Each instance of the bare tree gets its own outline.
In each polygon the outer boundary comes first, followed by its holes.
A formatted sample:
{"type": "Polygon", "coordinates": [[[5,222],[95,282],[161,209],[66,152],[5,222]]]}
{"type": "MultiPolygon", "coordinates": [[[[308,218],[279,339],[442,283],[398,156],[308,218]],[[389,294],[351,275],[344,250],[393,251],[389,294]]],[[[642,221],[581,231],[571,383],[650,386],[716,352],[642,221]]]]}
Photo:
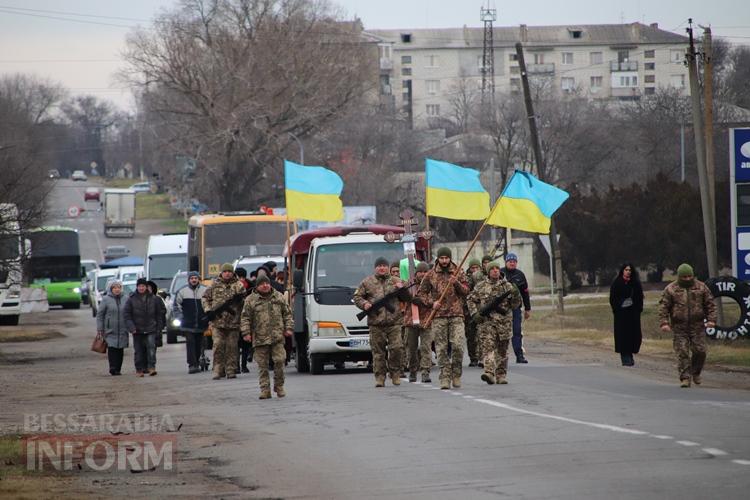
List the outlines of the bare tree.
{"type": "Polygon", "coordinates": [[[196,177],[210,192],[218,208],[249,208],[262,202],[271,203],[280,198],[282,182],[280,154],[291,140],[291,134],[303,137],[324,126],[349,106],[376,88],[375,58],[366,54],[375,48],[363,42],[360,24],[341,22],[326,1],[286,0],[184,0],[179,8],[162,15],[150,30],[139,30],[129,35],[125,57],[131,69],[122,76],[140,89],[145,116],[154,119],[162,144],[168,144],[173,154],[186,154],[196,158],[200,167],[196,177]]]}

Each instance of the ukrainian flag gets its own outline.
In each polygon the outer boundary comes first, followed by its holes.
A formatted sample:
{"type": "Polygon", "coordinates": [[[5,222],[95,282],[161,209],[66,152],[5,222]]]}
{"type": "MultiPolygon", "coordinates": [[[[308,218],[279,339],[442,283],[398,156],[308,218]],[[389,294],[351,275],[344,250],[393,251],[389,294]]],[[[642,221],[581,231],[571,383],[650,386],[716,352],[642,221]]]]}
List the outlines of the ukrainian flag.
{"type": "Polygon", "coordinates": [[[480,180],[480,173],[476,170],[465,168],[445,162],[430,159],[426,159],[426,215],[461,220],[483,220],[488,216],[490,200],[489,195],[482,186],[480,180]]]}
{"type": "Polygon", "coordinates": [[[337,173],[323,167],[315,166],[304,166],[285,160],[284,164],[285,172],[285,187],[287,215],[290,219],[297,220],[301,219],[316,221],[338,221],[344,218],[343,206],[340,197],[343,187],[343,181],[337,173]]]}
{"type": "Polygon", "coordinates": [[[550,230],[551,216],[570,197],[567,192],[549,184],[543,182],[528,172],[516,170],[506,186],[486,222],[495,226],[511,228],[535,233],[548,234],[550,230]]]}

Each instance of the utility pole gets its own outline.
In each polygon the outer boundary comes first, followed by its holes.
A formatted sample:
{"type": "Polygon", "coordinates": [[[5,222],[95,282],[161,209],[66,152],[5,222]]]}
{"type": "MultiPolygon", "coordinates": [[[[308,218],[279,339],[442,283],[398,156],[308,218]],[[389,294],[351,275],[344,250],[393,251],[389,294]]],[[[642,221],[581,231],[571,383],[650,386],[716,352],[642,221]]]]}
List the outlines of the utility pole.
{"type": "MultiPolygon", "coordinates": [[[[519,65],[526,109],[528,118],[531,140],[540,180],[547,181],[545,177],[546,170],[545,163],[541,150],[540,142],[538,134],[537,126],[526,68],[522,43],[518,42],[515,46],[519,65]]],[[[564,281],[560,251],[558,246],[556,225],[554,216],[552,216],[550,230],[550,251],[554,260],[554,273],[552,268],[549,273],[553,274],[557,281],[557,291],[558,295],[557,306],[557,311],[560,315],[564,313],[564,289],[563,285],[564,281]]]]}
{"type": "Polygon", "coordinates": [[[712,36],[710,27],[704,28],[703,50],[704,72],[704,100],[705,122],[706,167],[708,181],[709,193],[714,216],[713,225],[716,226],[715,213],[716,202],[715,185],[715,172],[713,138],[713,73],[712,50],[712,36]]]}
{"type": "Polygon", "coordinates": [[[483,53],[482,64],[481,117],[485,126],[490,123],[490,117],[494,115],[494,94],[495,92],[494,71],[493,23],[496,19],[496,9],[489,9],[489,0],[487,8],[480,7],[480,17],[484,25],[483,53]]]}
{"type": "Polygon", "coordinates": [[[704,140],[705,139],[700,99],[700,92],[697,68],[697,54],[695,50],[692,25],[692,19],[689,19],[689,26],[687,30],[689,37],[689,47],[686,56],[688,67],[692,108],[692,114],[697,166],[699,177],[704,233],[708,264],[709,277],[718,277],[718,270],[714,207],[709,187],[709,183],[705,160],[706,156],[704,140]]]}

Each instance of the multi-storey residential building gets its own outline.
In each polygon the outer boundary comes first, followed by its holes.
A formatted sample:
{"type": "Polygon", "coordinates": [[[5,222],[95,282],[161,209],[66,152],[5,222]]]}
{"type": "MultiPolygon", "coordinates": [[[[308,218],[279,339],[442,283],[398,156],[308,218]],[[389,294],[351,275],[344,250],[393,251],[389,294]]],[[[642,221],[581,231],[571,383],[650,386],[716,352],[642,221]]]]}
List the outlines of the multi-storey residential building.
{"type": "MultiPolygon", "coordinates": [[[[520,40],[523,44],[529,77],[561,94],[575,93],[594,99],[635,99],[654,93],[658,87],[676,87],[688,93],[687,70],[683,62],[688,38],[659,28],[657,24],[632,23],[619,25],[543,26],[494,27],[494,77],[496,94],[520,92],[521,84],[515,45],[520,40]]],[[[483,72],[483,28],[404,30],[365,30],[379,46],[381,94],[392,97],[394,104],[413,117],[415,125],[425,124],[429,118],[450,115],[457,93],[480,90],[483,72]]]]}

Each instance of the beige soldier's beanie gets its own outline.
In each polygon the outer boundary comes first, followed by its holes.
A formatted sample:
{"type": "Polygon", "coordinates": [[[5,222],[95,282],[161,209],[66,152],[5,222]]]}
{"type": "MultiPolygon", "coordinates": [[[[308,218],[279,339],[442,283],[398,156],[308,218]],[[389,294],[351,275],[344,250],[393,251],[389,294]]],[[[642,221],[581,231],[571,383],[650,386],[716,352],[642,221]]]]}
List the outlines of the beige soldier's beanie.
{"type": "Polygon", "coordinates": [[[500,263],[496,261],[491,261],[487,266],[487,271],[492,270],[490,269],[495,268],[502,269],[500,263]]]}
{"type": "Polygon", "coordinates": [[[473,258],[469,260],[467,265],[469,269],[470,268],[473,266],[481,266],[479,259],[473,258]]]}
{"type": "Polygon", "coordinates": [[[221,272],[229,271],[234,272],[234,268],[232,264],[230,263],[224,263],[221,267],[221,272]]]}
{"type": "Polygon", "coordinates": [[[270,280],[268,276],[264,274],[263,274],[257,278],[255,282],[256,287],[264,283],[269,283],[270,285],[270,280]]]}

